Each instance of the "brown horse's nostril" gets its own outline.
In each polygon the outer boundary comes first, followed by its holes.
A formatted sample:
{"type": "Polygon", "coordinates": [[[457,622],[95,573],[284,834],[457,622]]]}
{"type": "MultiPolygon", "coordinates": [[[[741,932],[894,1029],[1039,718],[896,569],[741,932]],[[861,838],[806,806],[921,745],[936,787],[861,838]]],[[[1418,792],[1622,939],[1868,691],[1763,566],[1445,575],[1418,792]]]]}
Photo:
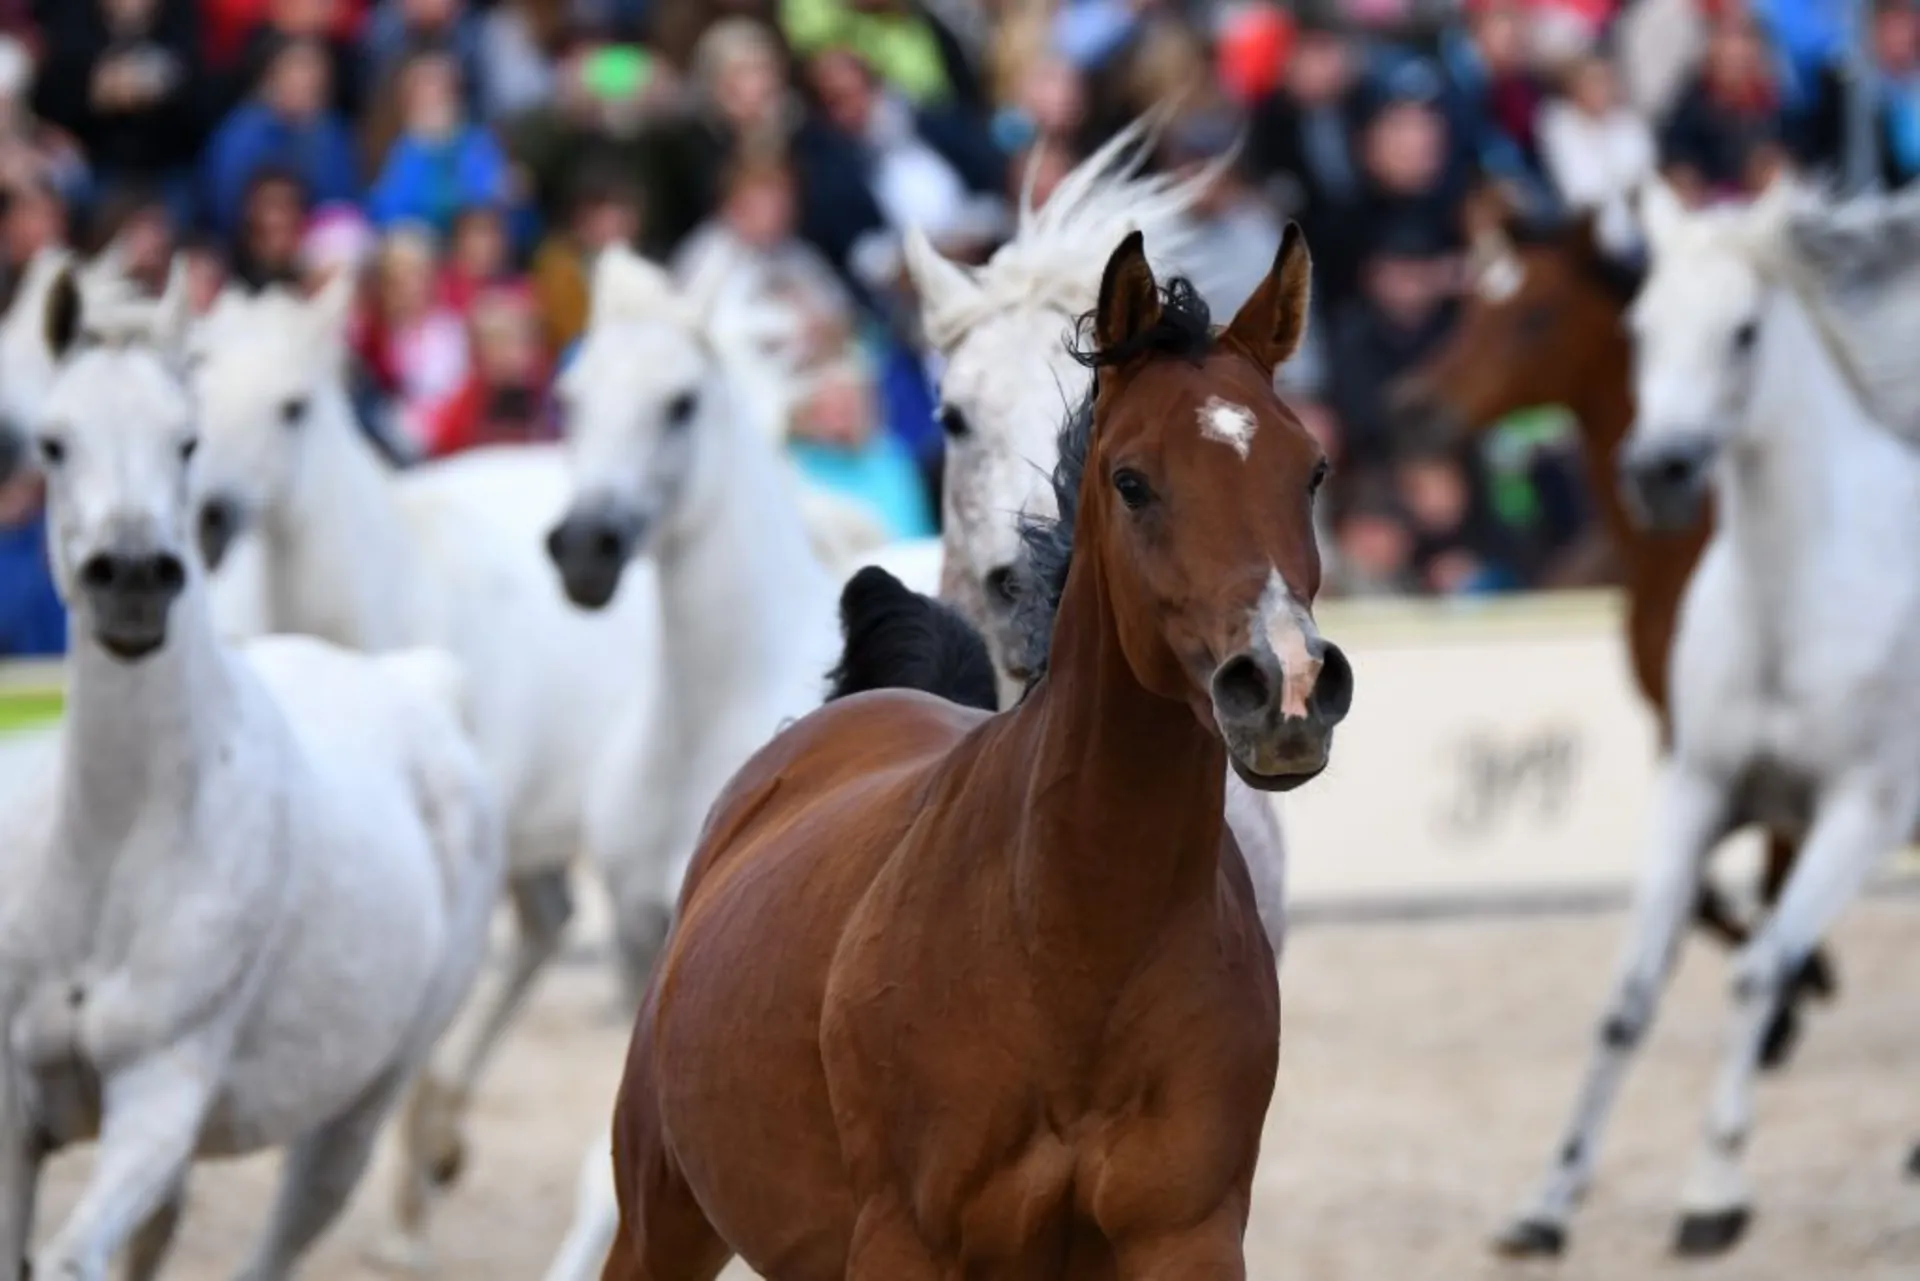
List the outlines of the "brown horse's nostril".
{"type": "Polygon", "coordinates": [[[1351,666],[1338,646],[1327,641],[1320,656],[1322,666],[1309,701],[1309,714],[1318,722],[1328,725],[1338,724],[1350,711],[1353,691],[1353,678],[1351,666]]]}
{"type": "Polygon", "coordinates": [[[1231,719],[1253,718],[1262,715],[1273,702],[1274,685],[1260,665],[1253,657],[1244,654],[1226,662],[1216,672],[1212,681],[1212,697],[1218,712],[1231,719]]]}

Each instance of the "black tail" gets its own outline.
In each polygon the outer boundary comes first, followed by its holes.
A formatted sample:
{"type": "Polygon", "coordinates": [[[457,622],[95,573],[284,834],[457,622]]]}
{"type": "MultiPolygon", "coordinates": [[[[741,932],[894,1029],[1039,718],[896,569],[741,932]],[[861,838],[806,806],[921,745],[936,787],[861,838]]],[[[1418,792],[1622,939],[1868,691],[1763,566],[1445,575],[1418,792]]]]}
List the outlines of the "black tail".
{"type": "Polygon", "coordinates": [[[883,569],[870,565],[857,572],[842,590],[840,612],[845,643],[839,664],[829,674],[829,701],[875,689],[911,689],[938,696],[961,705],[989,711],[998,710],[998,691],[992,661],[984,639],[965,619],[947,605],[913,591],[883,569]]]}

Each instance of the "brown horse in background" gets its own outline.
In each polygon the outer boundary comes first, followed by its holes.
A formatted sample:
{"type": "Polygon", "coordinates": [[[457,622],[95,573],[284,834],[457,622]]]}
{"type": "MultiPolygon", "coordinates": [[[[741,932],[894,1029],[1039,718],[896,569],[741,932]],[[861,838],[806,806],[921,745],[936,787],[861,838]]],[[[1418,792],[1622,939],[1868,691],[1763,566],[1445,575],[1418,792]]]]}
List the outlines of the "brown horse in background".
{"type": "MultiPolygon", "coordinates": [[[[1062,434],[1059,523],[1030,528],[1022,598],[1046,644],[1045,670],[1018,705],[994,717],[898,688],[840,698],[785,730],[742,768],[716,805],[684,886],[679,915],[637,1023],[614,1120],[614,1167],[621,1218],[606,1281],[710,1281],[735,1253],[772,1281],[946,1281],[963,1276],[1059,1281],[1242,1279],[1252,1177],[1278,1059],[1278,981],[1244,864],[1222,819],[1225,765],[1263,790],[1296,787],[1322,770],[1352,690],[1347,661],[1318,635],[1309,609],[1321,577],[1310,512],[1325,465],[1317,446],[1272,391],[1272,373],[1300,339],[1308,301],[1308,255],[1290,226],[1269,276],[1224,332],[1211,331],[1204,304],[1183,280],[1157,286],[1136,232],[1112,254],[1092,320],[1094,393],[1062,434]]],[[[873,667],[862,638],[899,629],[851,627],[842,672],[873,667]]]]}
{"type": "MultiPolygon", "coordinates": [[[[1469,202],[1470,286],[1458,321],[1445,344],[1394,388],[1396,407],[1414,430],[1433,436],[1478,433],[1517,411],[1544,405],[1561,405],[1575,416],[1592,495],[1613,548],[1627,600],[1626,641],[1636,685],[1658,718],[1663,749],[1669,740],[1667,658],[1686,586],[1711,532],[1711,513],[1694,528],[1678,533],[1649,532],[1628,512],[1616,483],[1615,450],[1633,425],[1632,346],[1624,316],[1638,286],[1638,276],[1599,245],[1592,215],[1579,216],[1565,227],[1536,231],[1525,224],[1497,189],[1487,188],[1469,202]]],[[[1823,952],[1813,954],[1769,1030],[1762,1062],[1771,1067],[1785,1062],[1797,1037],[1799,1003],[1833,993],[1832,967],[1823,952]]],[[[1695,917],[1702,928],[1731,947],[1745,943],[1750,927],[1714,888],[1703,883],[1695,917]]],[[[1762,902],[1771,908],[1792,867],[1798,846],[1778,836],[1769,836],[1761,888],[1762,902]]]]}

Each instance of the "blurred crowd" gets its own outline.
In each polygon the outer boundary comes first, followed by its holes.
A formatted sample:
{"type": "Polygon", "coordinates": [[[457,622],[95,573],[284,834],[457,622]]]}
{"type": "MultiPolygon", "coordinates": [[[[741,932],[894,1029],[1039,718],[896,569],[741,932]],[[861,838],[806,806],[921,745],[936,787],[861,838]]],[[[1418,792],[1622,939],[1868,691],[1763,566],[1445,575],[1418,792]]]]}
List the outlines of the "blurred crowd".
{"type": "MultiPolygon", "coordinates": [[[[585,323],[588,265],[601,246],[623,241],[680,270],[724,244],[757,256],[810,318],[819,377],[792,425],[791,451],[808,476],[865,503],[897,537],[935,532],[942,440],[899,247],[915,224],[952,258],[980,261],[998,244],[1029,168],[1037,195],[1150,104],[1179,102],[1156,163],[1192,168],[1235,153],[1205,199],[1194,280],[1222,319],[1254,288],[1287,217],[1301,220],[1316,258],[1314,343],[1284,374],[1292,398],[1338,464],[1325,517],[1339,591],[1456,593],[1536,586],[1589,528],[1583,481],[1561,431],[1528,424],[1525,448],[1441,454],[1401,439],[1383,389],[1445,336],[1459,295],[1462,203],[1479,181],[1497,178],[1544,210],[1592,207],[1622,218],[1622,192],[1656,168],[1699,196],[1750,190],[1782,164],[1830,166],[1842,152],[1848,7],[1831,0],[1308,0],[1296,6],[1225,0],[0,0],[0,278],[11,283],[45,244],[94,248],[120,236],[134,268],[159,279],[175,250],[191,254],[196,289],[313,283],[343,269],[364,282],[352,341],[357,406],[368,434],[401,466],[487,442],[549,439],[559,432],[550,386],[585,323]]],[[[1920,175],[1920,13],[1913,0],[1869,0],[1876,152],[1891,184],[1920,175]]],[[[58,648],[31,476],[0,486],[0,655],[58,648]]]]}

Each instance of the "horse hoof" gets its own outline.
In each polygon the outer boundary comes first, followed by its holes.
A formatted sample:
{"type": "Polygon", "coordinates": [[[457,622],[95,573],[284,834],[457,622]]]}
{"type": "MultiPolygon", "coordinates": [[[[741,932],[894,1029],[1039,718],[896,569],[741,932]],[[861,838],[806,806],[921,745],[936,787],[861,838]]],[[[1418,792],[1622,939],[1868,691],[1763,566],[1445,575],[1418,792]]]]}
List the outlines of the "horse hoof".
{"type": "Polygon", "coordinates": [[[1785,1066],[1791,1057],[1800,1036],[1799,1017],[1792,1003],[1780,1005],[1768,1026],[1761,1046],[1760,1063],[1763,1070],[1777,1070],[1785,1066]]]}
{"type": "Polygon", "coordinates": [[[1807,957],[1793,981],[1793,987],[1823,999],[1831,999],[1838,991],[1837,977],[1831,963],[1823,952],[1816,951],[1807,957]]]}
{"type": "Polygon", "coordinates": [[[1710,1257],[1724,1254],[1740,1241],[1750,1221],[1751,1211],[1744,1207],[1710,1213],[1690,1213],[1683,1216],[1674,1243],[1674,1253],[1686,1257],[1710,1257]]]}
{"type": "Polygon", "coordinates": [[[1906,1163],[1906,1173],[1909,1177],[1920,1179],[1920,1145],[1916,1145],[1911,1152],[1906,1163]]]}
{"type": "Polygon", "coordinates": [[[433,1270],[431,1252],[425,1241],[417,1236],[396,1230],[388,1230],[363,1251],[366,1261],[376,1269],[387,1274],[409,1277],[421,1277],[433,1270]]]}
{"type": "Polygon", "coordinates": [[[1566,1232],[1562,1225],[1540,1219],[1526,1218],[1517,1221],[1504,1230],[1494,1241],[1495,1253],[1508,1258],[1524,1258],[1559,1257],[1565,1250],[1566,1232]]]}

